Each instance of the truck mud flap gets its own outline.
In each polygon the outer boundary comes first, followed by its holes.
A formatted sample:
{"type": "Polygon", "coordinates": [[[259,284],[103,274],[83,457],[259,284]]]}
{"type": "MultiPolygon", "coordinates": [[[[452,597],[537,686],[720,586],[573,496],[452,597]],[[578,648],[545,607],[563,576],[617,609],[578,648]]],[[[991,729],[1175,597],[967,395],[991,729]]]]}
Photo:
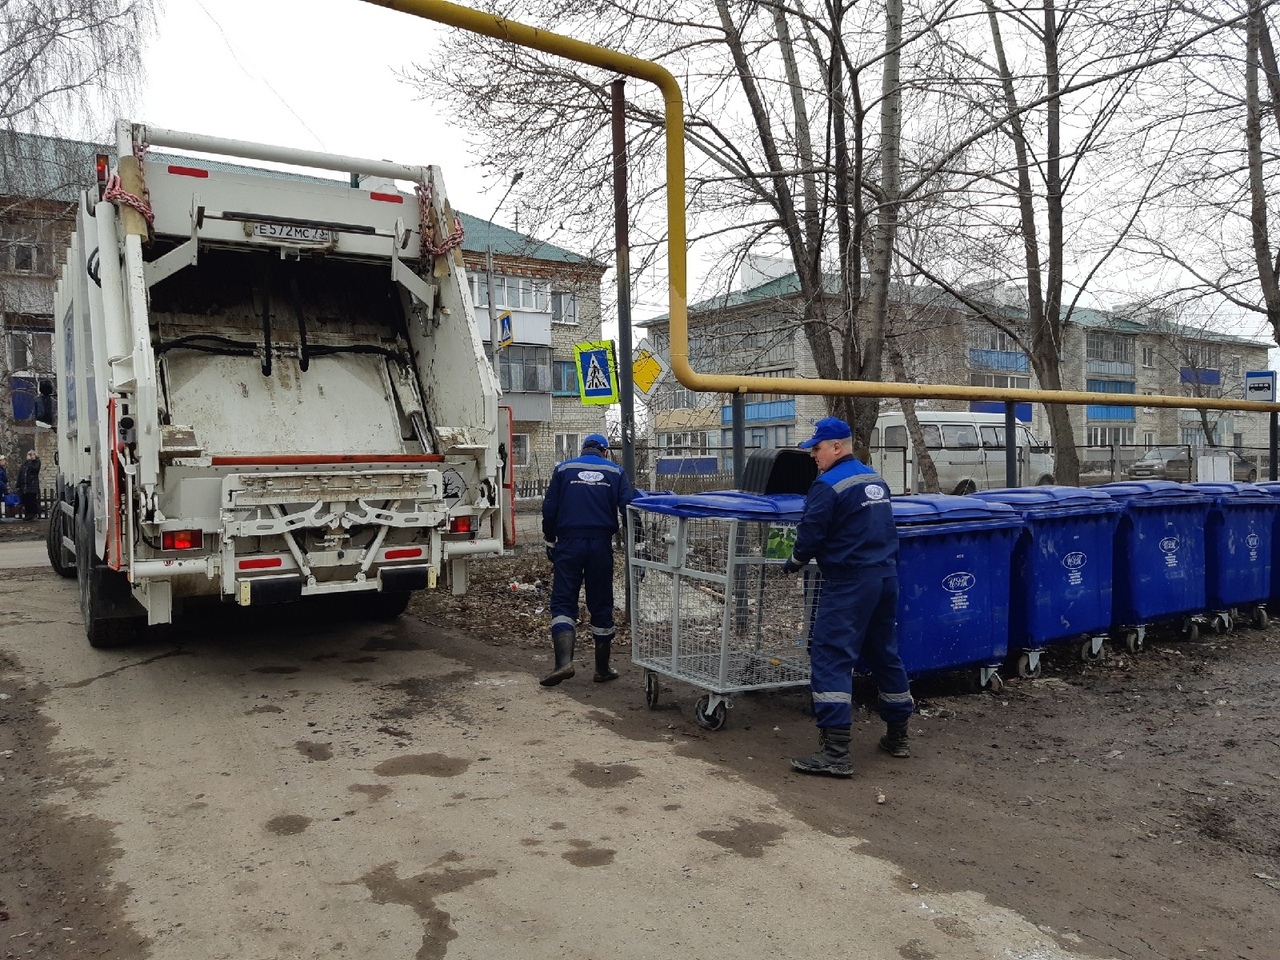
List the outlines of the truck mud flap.
{"type": "Polygon", "coordinates": [[[100,620],[117,619],[129,619],[145,616],[146,610],[133,595],[131,586],[126,576],[100,562],[91,563],[88,574],[94,581],[91,594],[97,599],[93,617],[100,620]]]}
{"type": "Polygon", "coordinates": [[[243,606],[291,602],[300,600],[302,596],[303,578],[295,576],[284,577],[262,577],[237,581],[237,602],[243,606]]]}
{"type": "Polygon", "coordinates": [[[425,589],[429,584],[429,568],[424,566],[395,569],[384,569],[379,572],[380,589],[384,592],[396,592],[425,589]]]}

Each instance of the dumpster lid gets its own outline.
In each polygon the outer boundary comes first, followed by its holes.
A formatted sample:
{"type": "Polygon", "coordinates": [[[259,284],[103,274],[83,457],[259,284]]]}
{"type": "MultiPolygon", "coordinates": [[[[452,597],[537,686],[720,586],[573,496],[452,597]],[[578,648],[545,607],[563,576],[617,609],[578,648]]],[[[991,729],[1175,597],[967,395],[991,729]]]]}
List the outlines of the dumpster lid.
{"type": "Polygon", "coordinates": [[[1115,510],[1120,509],[1108,493],[1095,487],[1077,487],[1062,485],[1041,485],[1037,486],[979,491],[970,495],[975,498],[1008,504],[1017,510],[1053,508],[1088,508],[1096,510],[1115,510]]]}
{"type": "Polygon", "coordinates": [[[717,517],[730,519],[771,520],[781,522],[799,522],[803,513],[805,497],[791,494],[763,495],[730,490],[696,494],[678,494],[670,493],[649,495],[635,499],[631,505],[647,511],[682,517],[697,518],[717,517]]]}
{"type": "Polygon", "coordinates": [[[940,494],[916,494],[892,499],[894,520],[898,524],[945,522],[964,520],[988,520],[1018,521],[1018,517],[1013,508],[1003,503],[991,502],[970,496],[960,496],[940,494]]]}
{"type": "Polygon", "coordinates": [[[1192,503],[1204,501],[1205,494],[1189,485],[1163,480],[1146,480],[1142,481],[1127,481],[1102,484],[1095,488],[1106,493],[1116,500],[1123,501],[1136,501],[1140,500],[1174,502],[1181,501],[1192,503]]]}
{"type": "Polygon", "coordinates": [[[1250,483],[1226,481],[1200,481],[1186,484],[1200,491],[1205,495],[1215,498],[1269,500],[1273,499],[1273,493],[1250,483]]]}

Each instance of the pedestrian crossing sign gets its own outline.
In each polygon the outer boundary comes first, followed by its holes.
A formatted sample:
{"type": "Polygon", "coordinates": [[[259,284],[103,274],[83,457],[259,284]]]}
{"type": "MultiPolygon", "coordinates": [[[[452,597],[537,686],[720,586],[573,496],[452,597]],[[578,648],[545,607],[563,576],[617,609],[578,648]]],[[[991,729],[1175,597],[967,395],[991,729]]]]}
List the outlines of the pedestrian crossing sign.
{"type": "Polygon", "coordinates": [[[509,310],[499,316],[500,327],[499,348],[505,348],[513,345],[514,341],[513,335],[512,316],[509,310]]]}
{"type": "Polygon", "coordinates": [[[575,361],[577,366],[580,397],[582,403],[588,405],[612,404],[618,402],[618,381],[612,341],[582,343],[575,345],[575,361]]]}

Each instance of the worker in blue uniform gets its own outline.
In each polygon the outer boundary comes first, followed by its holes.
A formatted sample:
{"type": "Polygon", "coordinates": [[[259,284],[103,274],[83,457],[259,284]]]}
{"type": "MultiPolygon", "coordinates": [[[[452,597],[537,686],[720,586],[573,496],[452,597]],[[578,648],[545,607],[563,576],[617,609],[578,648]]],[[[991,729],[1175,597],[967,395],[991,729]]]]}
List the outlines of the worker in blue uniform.
{"type": "Polygon", "coordinates": [[[817,421],[813,437],[799,444],[816,460],[820,473],[808,491],[793,551],[782,567],[788,573],[798,572],[811,560],[816,560],[822,579],[810,643],[812,701],[820,739],[817,754],[791,758],[792,767],[800,772],[845,777],[853,775],[849,749],[852,720],[852,677],[856,665],[870,673],[877,685],[879,714],[888,727],[878,746],[896,757],[908,758],[908,719],[915,708],[905,669],[898,652],[896,610],[898,595],[898,539],[886,482],[852,455],[852,433],[847,423],[833,416],[817,421]]]}
{"type": "Polygon", "coordinates": [[[556,465],[542,504],[542,523],[547,556],[553,565],[554,575],[550,607],[555,668],[539,682],[550,687],[574,676],[573,656],[575,647],[579,594],[584,585],[595,649],[595,682],[607,682],[619,676],[609,663],[615,631],[613,617],[613,580],[614,570],[612,541],[618,530],[618,520],[635,495],[624,471],[607,458],[608,440],[598,433],[586,436],[581,455],[556,465]]]}

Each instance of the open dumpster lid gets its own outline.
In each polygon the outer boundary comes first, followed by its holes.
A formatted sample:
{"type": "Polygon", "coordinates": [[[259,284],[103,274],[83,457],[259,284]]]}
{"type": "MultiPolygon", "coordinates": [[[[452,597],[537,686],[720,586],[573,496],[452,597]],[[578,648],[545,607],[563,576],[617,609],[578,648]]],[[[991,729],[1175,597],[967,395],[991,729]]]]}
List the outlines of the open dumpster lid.
{"type": "Polygon", "coordinates": [[[1060,508],[1098,511],[1117,510],[1121,509],[1105,491],[1094,487],[1077,487],[1062,485],[1044,485],[1040,486],[979,491],[969,496],[980,499],[1007,504],[1019,511],[1029,511],[1060,508]]]}
{"type": "Polygon", "coordinates": [[[718,491],[699,494],[653,494],[637,498],[631,505],[643,510],[676,516],[697,518],[710,517],[787,522],[800,522],[806,497],[792,494],[767,495],[746,493],[738,491],[718,491]]]}
{"type": "Polygon", "coordinates": [[[1100,485],[1096,488],[1110,495],[1113,499],[1123,501],[1197,502],[1205,500],[1205,494],[1189,485],[1163,480],[1147,480],[1118,482],[1100,485]]]}
{"type": "Polygon", "coordinates": [[[988,521],[997,520],[1020,522],[1018,515],[1007,504],[978,499],[974,497],[937,494],[917,494],[893,499],[892,505],[895,522],[900,525],[907,524],[978,520],[988,521]]]}

